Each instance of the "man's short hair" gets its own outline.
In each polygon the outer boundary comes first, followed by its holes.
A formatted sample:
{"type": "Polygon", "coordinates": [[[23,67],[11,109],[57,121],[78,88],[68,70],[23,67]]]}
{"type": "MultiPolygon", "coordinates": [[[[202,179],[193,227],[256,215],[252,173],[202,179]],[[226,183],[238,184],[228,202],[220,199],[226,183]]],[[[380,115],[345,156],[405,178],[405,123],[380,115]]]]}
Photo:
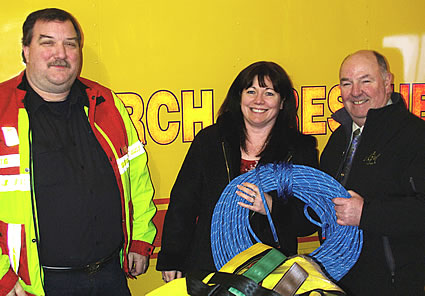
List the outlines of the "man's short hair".
{"type": "MultiPolygon", "coordinates": [[[[381,73],[381,76],[385,79],[386,76],[389,72],[389,67],[386,59],[383,55],[378,52],[374,50],[367,50],[368,52],[372,52],[375,57],[377,61],[378,66],[381,73]]],[[[359,52],[358,50],[357,52],[350,54],[344,58],[344,59],[341,64],[340,69],[340,71],[342,67],[347,60],[351,57],[359,52]]],[[[365,49],[361,51],[366,51],[365,49]]]]}
{"type": "MultiPolygon", "coordinates": [[[[29,46],[32,40],[33,36],[33,28],[37,20],[41,20],[47,22],[56,21],[64,22],[69,20],[73,25],[77,35],[77,40],[80,47],[81,43],[82,36],[80,28],[78,23],[74,17],[69,13],[63,10],[56,8],[47,8],[33,12],[27,16],[22,28],[23,32],[22,43],[23,46],[29,46]]],[[[22,55],[24,63],[26,63],[26,59],[22,50],[22,55]]]]}
{"type": "Polygon", "coordinates": [[[381,54],[376,51],[372,51],[375,56],[377,60],[378,65],[383,76],[384,75],[389,71],[388,67],[388,63],[386,61],[385,57],[381,54]]]}

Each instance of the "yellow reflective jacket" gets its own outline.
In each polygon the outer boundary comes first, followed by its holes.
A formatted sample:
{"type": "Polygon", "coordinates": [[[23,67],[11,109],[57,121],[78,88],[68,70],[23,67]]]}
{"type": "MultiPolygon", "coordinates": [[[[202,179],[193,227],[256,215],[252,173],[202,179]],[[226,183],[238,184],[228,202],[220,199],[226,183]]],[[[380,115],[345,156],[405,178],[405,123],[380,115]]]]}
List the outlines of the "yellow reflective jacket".
{"type": "MultiPolygon", "coordinates": [[[[0,295],[6,295],[13,287],[18,279],[26,292],[30,295],[44,295],[43,284],[43,273],[39,262],[37,246],[38,238],[38,226],[36,208],[36,198],[33,191],[33,182],[30,145],[31,133],[29,127],[28,115],[24,107],[23,102],[26,92],[16,87],[22,82],[23,72],[20,75],[0,84],[0,250],[0,295]]],[[[145,255],[151,254],[153,250],[152,243],[156,234],[156,228],[151,220],[157,211],[153,202],[153,188],[147,166],[147,155],[127,112],[125,106],[113,92],[97,83],[83,78],[77,78],[88,87],[86,91],[89,99],[89,108],[85,107],[90,125],[97,139],[108,157],[115,175],[121,196],[124,242],[121,254],[121,260],[124,271],[128,272],[127,255],[129,251],[145,255]]]]}

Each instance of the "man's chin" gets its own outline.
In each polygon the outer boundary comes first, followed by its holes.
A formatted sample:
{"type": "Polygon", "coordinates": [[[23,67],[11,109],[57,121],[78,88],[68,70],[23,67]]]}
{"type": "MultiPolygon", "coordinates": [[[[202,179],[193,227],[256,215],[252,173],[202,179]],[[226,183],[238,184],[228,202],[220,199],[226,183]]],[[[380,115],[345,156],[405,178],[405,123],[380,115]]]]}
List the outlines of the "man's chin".
{"type": "Polygon", "coordinates": [[[357,114],[358,115],[352,114],[351,117],[352,119],[357,125],[362,126],[363,126],[366,120],[366,116],[361,115],[357,114]]]}
{"type": "Polygon", "coordinates": [[[47,81],[52,84],[58,86],[64,85],[67,84],[72,84],[72,83],[75,79],[75,77],[73,77],[68,74],[69,75],[58,75],[47,77],[47,81]]]}
{"type": "Polygon", "coordinates": [[[66,80],[50,80],[49,79],[47,88],[50,89],[51,92],[56,93],[61,93],[66,92],[70,90],[73,83],[73,80],[72,82],[68,79],[66,80]]]}

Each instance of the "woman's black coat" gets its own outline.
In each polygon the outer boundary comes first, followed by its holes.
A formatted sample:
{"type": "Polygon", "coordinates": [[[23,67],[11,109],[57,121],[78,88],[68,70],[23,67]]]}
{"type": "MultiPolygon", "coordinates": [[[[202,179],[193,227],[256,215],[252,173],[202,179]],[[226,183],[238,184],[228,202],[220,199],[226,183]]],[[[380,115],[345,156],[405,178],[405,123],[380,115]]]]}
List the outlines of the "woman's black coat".
{"type": "MultiPolygon", "coordinates": [[[[195,138],[188,152],[171,192],[170,203],[166,214],[162,236],[161,250],[158,255],[157,270],[178,270],[187,272],[196,270],[210,272],[216,270],[213,261],[210,239],[211,220],[215,205],[224,189],[230,180],[240,175],[240,164],[241,160],[239,131],[229,114],[225,114],[218,119],[217,123],[200,131],[195,138]]],[[[303,213],[303,203],[295,198],[290,198],[287,202],[279,201],[274,197],[272,212],[273,221],[277,229],[282,252],[286,255],[291,255],[297,253],[297,237],[310,234],[317,230],[315,226],[306,220],[303,213]]],[[[282,129],[272,143],[259,161],[263,163],[282,161],[289,161],[295,164],[301,164],[318,167],[318,155],[315,138],[301,134],[295,129],[282,129]]],[[[272,244],[271,235],[266,217],[256,213],[251,222],[256,233],[264,243],[272,244]]]]}

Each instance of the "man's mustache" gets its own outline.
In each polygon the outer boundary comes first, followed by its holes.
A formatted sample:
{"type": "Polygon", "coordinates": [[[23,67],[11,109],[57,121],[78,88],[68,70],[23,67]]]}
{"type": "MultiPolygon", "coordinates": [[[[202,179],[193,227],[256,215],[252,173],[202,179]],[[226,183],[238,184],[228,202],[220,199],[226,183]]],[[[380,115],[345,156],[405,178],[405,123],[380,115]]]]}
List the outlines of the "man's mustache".
{"type": "Polygon", "coordinates": [[[65,60],[58,60],[60,59],[56,60],[52,62],[48,63],[48,67],[55,66],[60,66],[68,68],[70,68],[70,64],[65,60]]]}

